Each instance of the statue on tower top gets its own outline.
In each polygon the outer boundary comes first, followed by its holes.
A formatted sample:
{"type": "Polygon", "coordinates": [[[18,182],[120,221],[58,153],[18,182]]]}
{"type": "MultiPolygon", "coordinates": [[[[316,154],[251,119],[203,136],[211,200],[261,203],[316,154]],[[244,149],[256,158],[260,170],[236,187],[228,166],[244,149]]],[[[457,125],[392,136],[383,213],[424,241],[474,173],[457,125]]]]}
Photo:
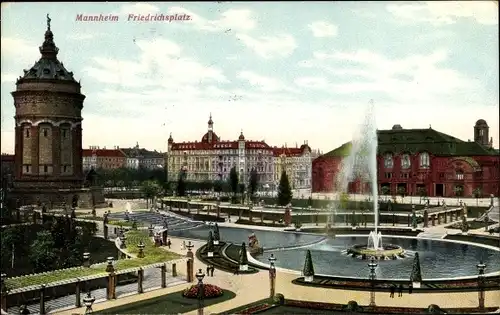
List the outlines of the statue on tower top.
{"type": "Polygon", "coordinates": [[[51,20],[48,13],[47,14],[46,18],[47,16],[47,27],[49,31],[51,30],[50,25],[51,20]]]}

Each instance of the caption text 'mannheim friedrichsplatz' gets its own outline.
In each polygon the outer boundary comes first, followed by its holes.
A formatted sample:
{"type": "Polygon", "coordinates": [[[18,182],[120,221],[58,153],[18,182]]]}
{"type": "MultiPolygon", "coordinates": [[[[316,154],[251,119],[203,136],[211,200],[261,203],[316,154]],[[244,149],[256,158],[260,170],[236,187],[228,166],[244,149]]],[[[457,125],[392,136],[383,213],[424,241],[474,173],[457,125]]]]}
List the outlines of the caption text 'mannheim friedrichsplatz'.
{"type": "Polygon", "coordinates": [[[129,14],[124,17],[124,16],[115,15],[111,14],[103,15],[105,14],[76,14],[76,21],[81,22],[118,22],[124,20],[128,22],[166,22],[183,21],[187,21],[191,20],[191,16],[187,14],[129,14]]]}

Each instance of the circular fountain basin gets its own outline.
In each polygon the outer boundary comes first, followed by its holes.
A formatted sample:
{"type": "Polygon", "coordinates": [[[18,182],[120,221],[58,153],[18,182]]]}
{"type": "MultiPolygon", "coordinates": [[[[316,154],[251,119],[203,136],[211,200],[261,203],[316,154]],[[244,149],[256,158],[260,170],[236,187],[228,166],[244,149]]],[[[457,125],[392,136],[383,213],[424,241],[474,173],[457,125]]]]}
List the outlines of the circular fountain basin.
{"type": "Polygon", "coordinates": [[[369,249],[367,245],[357,244],[351,247],[347,250],[347,254],[357,258],[365,259],[370,259],[373,257],[378,260],[382,260],[397,259],[398,257],[403,258],[406,256],[405,251],[401,246],[392,244],[385,245],[381,248],[375,249],[377,248],[370,248],[369,249]]]}

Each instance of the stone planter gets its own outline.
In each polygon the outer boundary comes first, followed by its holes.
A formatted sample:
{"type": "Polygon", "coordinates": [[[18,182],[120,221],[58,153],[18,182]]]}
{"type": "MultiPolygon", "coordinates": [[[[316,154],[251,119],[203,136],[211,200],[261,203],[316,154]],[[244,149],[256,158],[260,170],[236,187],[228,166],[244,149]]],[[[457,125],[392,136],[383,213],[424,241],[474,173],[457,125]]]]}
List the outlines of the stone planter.
{"type": "Polygon", "coordinates": [[[213,241],[214,245],[219,245],[219,241],[217,240],[215,240],[213,241]]]}
{"type": "Polygon", "coordinates": [[[242,265],[239,265],[239,271],[248,271],[248,265],[246,264],[242,265]]]}
{"type": "Polygon", "coordinates": [[[412,282],[413,288],[420,288],[421,287],[421,283],[419,282],[412,282]]]}
{"type": "Polygon", "coordinates": [[[208,252],[207,255],[207,257],[213,257],[213,252],[208,252]]]}

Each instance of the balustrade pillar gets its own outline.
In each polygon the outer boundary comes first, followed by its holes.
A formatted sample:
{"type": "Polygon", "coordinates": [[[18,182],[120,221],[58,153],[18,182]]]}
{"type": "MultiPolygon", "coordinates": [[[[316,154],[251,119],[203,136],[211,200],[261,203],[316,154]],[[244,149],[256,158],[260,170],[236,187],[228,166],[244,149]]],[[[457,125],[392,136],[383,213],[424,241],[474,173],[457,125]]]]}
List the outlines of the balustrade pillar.
{"type": "Polygon", "coordinates": [[[81,307],[81,284],[80,280],[78,280],[75,285],[75,307],[77,308],[81,307]]]}
{"type": "Polygon", "coordinates": [[[167,269],[166,264],[163,264],[161,267],[161,288],[166,288],[167,285],[166,284],[167,269]]]}
{"type": "Polygon", "coordinates": [[[176,277],[177,276],[176,263],[173,263],[172,266],[172,277],[176,277]]]}
{"type": "Polygon", "coordinates": [[[139,294],[144,292],[143,289],[144,271],[142,268],[138,270],[138,287],[137,291],[139,294]]]}
{"type": "Polygon", "coordinates": [[[39,304],[40,309],[39,313],[41,314],[39,315],[44,315],[46,314],[45,303],[45,285],[41,285],[41,287],[39,291],[40,301],[40,306],[39,304]]]}

